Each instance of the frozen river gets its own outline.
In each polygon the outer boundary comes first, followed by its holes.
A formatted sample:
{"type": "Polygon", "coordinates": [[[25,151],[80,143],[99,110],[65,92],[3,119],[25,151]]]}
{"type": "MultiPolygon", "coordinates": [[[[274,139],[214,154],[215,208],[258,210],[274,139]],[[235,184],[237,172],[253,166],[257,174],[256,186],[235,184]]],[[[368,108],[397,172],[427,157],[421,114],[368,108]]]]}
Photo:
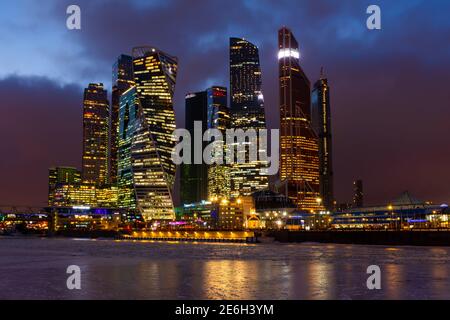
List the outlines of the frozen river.
{"type": "Polygon", "coordinates": [[[450,248],[436,247],[397,247],[320,244],[247,244],[132,242],[105,240],[94,240],[0,237],[0,299],[432,299],[450,299],[450,248]],[[368,290],[366,286],[367,275],[366,270],[369,265],[379,265],[382,273],[382,290],[368,290]],[[66,284],[68,265],[78,265],[81,269],[81,290],[68,290],[66,284]]]}

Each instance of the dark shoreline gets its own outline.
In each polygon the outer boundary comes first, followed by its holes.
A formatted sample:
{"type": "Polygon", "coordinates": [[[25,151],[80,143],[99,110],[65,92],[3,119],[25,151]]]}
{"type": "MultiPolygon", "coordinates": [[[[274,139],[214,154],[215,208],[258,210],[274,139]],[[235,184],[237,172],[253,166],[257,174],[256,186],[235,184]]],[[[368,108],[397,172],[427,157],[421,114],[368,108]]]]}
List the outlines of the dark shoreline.
{"type": "Polygon", "coordinates": [[[271,232],[265,235],[273,238],[276,241],[283,243],[294,243],[311,242],[326,243],[349,244],[379,245],[416,246],[450,246],[450,231],[289,231],[284,230],[271,232]]]}
{"type": "MultiPolygon", "coordinates": [[[[271,243],[275,241],[282,243],[302,243],[306,242],[321,243],[348,244],[363,245],[382,245],[405,246],[443,246],[450,247],[450,231],[429,231],[425,230],[417,231],[293,231],[282,230],[278,231],[270,231],[258,236],[258,240],[252,243],[271,243]]],[[[51,235],[45,234],[20,234],[0,235],[2,238],[27,237],[34,238],[32,237],[40,238],[44,237],[57,238],[117,239],[124,239],[120,233],[116,232],[59,232],[51,235]]],[[[175,239],[153,239],[160,241],[178,241],[175,239]]],[[[148,240],[146,239],[126,239],[129,240],[148,240]]],[[[203,242],[200,240],[192,240],[195,242],[203,242]]]]}

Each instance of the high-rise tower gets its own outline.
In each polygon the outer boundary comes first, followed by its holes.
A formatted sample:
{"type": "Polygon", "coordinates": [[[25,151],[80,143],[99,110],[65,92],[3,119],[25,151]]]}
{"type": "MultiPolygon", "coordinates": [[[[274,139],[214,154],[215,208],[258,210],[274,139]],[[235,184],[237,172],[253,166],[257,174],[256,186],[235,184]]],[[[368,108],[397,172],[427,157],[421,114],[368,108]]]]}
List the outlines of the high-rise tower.
{"type": "Polygon", "coordinates": [[[139,47],[133,49],[133,69],[135,85],[123,93],[120,99],[119,126],[119,163],[118,170],[119,204],[122,207],[138,208],[146,220],[156,220],[171,219],[175,218],[172,196],[175,177],[176,167],[170,157],[175,144],[173,132],[176,128],[173,104],[173,97],[177,73],[177,59],[153,47],[139,47]]]}
{"type": "Polygon", "coordinates": [[[290,30],[284,27],[278,31],[279,52],[278,50],[279,72],[280,106],[280,169],[279,173],[280,179],[285,182],[285,190],[287,194],[301,210],[317,210],[322,209],[319,186],[319,161],[317,137],[311,127],[311,101],[310,82],[300,65],[300,53],[298,43],[290,30]]]}
{"type": "MultiPolygon", "coordinates": [[[[206,90],[207,98],[207,128],[220,130],[225,140],[226,129],[230,128],[230,114],[227,105],[227,91],[226,87],[214,86],[206,90]]],[[[222,164],[212,164],[208,166],[208,199],[223,198],[229,199],[231,190],[230,171],[231,168],[229,164],[224,163],[222,164]]],[[[222,155],[226,154],[228,146],[224,144],[221,149],[222,155]]]]}
{"type": "MultiPolygon", "coordinates": [[[[201,164],[189,163],[191,164],[182,164],[180,167],[181,171],[180,180],[180,189],[181,201],[185,204],[199,202],[208,198],[207,164],[202,162],[201,164]]],[[[205,90],[201,92],[187,94],[185,98],[185,127],[190,133],[192,138],[194,135],[194,122],[198,121],[202,123],[202,129],[201,133],[205,132],[207,128],[207,94],[205,90]]],[[[194,154],[194,143],[191,143],[191,158],[194,154]]],[[[202,145],[206,145],[205,141],[202,145]]]]}
{"type": "Polygon", "coordinates": [[[108,183],[108,162],[109,128],[109,103],[107,97],[107,92],[103,87],[103,83],[92,83],[84,90],[83,113],[83,147],[82,170],[82,178],[84,183],[101,186],[108,183]]]}
{"type": "MultiPolygon", "coordinates": [[[[230,38],[230,95],[232,128],[245,130],[252,129],[258,131],[260,129],[266,129],[266,125],[264,107],[264,100],[261,87],[262,83],[261,76],[261,71],[259,59],[259,51],[257,46],[244,39],[236,38],[230,38]]],[[[254,192],[268,187],[268,176],[262,174],[262,170],[266,168],[267,163],[259,160],[250,162],[247,151],[245,163],[237,163],[232,166],[231,171],[231,180],[232,196],[237,197],[241,195],[249,195],[254,192]]],[[[257,140],[258,145],[259,147],[259,140],[257,140]]]]}
{"type": "Polygon", "coordinates": [[[330,109],[330,90],[327,79],[325,77],[322,69],[320,78],[314,85],[312,93],[312,126],[318,137],[319,146],[320,192],[324,207],[328,210],[332,210],[334,205],[333,184],[332,148],[331,118],[330,109]]]}
{"type": "Polygon", "coordinates": [[[111,110],[110,137],[110,168],[109,173],[110,183],[114,185],[117,183],[118,153],[118,142],[119,120],[120,96],[134,84],[133,71],[133,60],[131,56],[122,54],[118,57],[113,66],[112,75],[112,87],[111,110]]]}

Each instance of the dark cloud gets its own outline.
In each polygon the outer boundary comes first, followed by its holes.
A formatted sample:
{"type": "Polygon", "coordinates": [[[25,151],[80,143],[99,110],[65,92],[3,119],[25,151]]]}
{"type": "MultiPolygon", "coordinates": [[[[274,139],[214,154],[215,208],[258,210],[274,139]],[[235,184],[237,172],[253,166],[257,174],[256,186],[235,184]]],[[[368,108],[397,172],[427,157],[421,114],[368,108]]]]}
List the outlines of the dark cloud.
{"type": "Polygon", "coordinates": [[[81,95],[81,89],[76,85],[62,87],[46,78],[13,76],[0,81],[0,107],[2,115],[0,119],[0,135],[2,139],[2,154],[0,158],[0,171],[1,175],[0,192],[0,205],[18,204],[27,205],[42,205],[46,203],[48,183],[48,168],[55,165],[67,165],[80,167],[81,159],[82,120],[81,95]]]}
{"type": "MultiPolygon", "coordinates": [[[[293,30],[301,46],[303,67],[313,83],[318,78],[320,67],[324,65],[331,87],[337,199],[343,201],[351,199],[351,181],[363,177],[368,203],[385,203],[407,188],[425,200],[450,201],[450,170],[446,167],[450,159],[450,130],[448,125],[450,96],[446,87],[450,79],[450,41],[450,23],[447,16],[450,4],[439,1],[377,1],[382,9],[382,31],[368,31],[365,26],[367,1],[351,1],[246,0],[240,1],[206,0],[172,0],[168,1],[77,1],[82,10],[82,31],[65,31],[64,37],[81,53],[74,60],[72,52],[62,49],[56,67],[67,69],[68,82],[86,78],[84,85],[92,81],[110,81],[112,62],[121,53],[130,53],[132,47],[144,44],[153,45],[178,57],[180,65],[175,98],[177,124],[183,124],[184,95],[188,92],[203,90],[213,84],[228,86],[228,37],[233,36],[245,37],[259,46],[263,71],[263,83],[269,127],[278,128],[277,29],[286,24],[293,30]]],[[[8,148],[22,161],[20,166],[1,166],[1,172],[9,176],[8,182],[15,176],[28,177],[28,195],[20,199],[35,201],[38,194],[45,196],[47,166],[59,161],[63,164],[77,164],[80,158],[81,130],[81,89],[75,86],[62,88],[44,79],[29,79],[9,78],[0,83],[1,97],[1,108],[30,125],[26,128],[0,127],[4,136],[11,137],[8,148]],[[36,126],[35,119],[45,120],[46,126],[36,126]],[[65,133],[54,136],[49,130],[59,131],[65,133]],[[54,144],[55,138],[66,143],[54,144]]],[[[48,16],[64,28],[68,1],[55,1],[48,16]]],[[[0,196],[3,201],[16,198],[22,191],[2,186],[0,196]]]]}

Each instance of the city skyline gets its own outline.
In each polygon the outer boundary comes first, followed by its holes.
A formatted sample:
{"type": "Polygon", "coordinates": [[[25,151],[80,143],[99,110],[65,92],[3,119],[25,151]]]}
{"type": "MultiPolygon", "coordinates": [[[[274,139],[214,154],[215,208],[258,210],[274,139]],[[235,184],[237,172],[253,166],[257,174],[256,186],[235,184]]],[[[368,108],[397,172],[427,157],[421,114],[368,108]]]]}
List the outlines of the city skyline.
{"type": "MultiPolygon", "coordinates": [[[[423,182],[424,186],[420,186],[416,185],[415,181],[424,181],[418,178],[423,170],[426,169],[421,167],[426,165],[427,169],[430,166],[439,167],[440,163],[446,159],[445,157],[441,158],[440,159],[441,149],[445,149],[442,144],[439,144],[434,148],[433,143],[424,145],[422,140],[417,140],[416,131],[415,127],[406,126],[404,131],[414,137],[415,137],[414,141],[418,151],[413,158],[409,157],[408,162],[405,169],[408,169],[409,175],[406,175],[405,170],[403,174],[399,174],[399,178],[394,181],[390,181],[387,185],[387,179],[398,167],[401,163],[403,165],[405,160],[398,159],[399,155],[404,153],[405,150],[410,150],[409,139],[405,140],[405,133],[399,132],[392,137],[393,143],[388,143],[387,139],[383,132],[378,132],[376,126],[367,127],[358,135],[353,134],[351,142],[347,144],[342,142],[342,137],[346,135],[346,131],[355,132],[357,128],[361,128],[364,122],[356,124],[354,120],[349,118],[344,121],[342,115],[344,114],[351,115],[351,105],[350,107],[342,103],[342,96],[346,92],[348,95],[349,90],[344,90],[343,94],[341,90],[343,86],[341,79],[341,75],[345,80],[346,76],[342,73],[336,76],[336,70],[333,70],[334,67],[325,62],[323,64],[328,71],[330,66],[331,68],[330,72],[327,71],[329,81],[333,89],[332,94],[332,103],[333,125],[339,129],[332,130],[336,137],[334,145],[336,150],[335,157],[339,160],[335,162],[336,179],[338,183],[337,192],[337,197],[339,201],[350,201],[352,192],[351,181],[358,177],[362,177],[365,183],[365,196],[367,196],[366,200],[371,203],[377,203],[381,200],[387,201],[393,198],[398,193],[406,189],[412,189],[412,192],[427,200],[444,201],[448,198],[448,193],[441,184],[440,182],[427,184],[427,179],[423,182]],[[373,150],[385,155],[381,159],[386,162],[378,164],[379,170],[368,169],[365,167],[376,163],[377,158],[374,160],[367,161],[370,163],[361,163],[359,155],[352,155],[352,158],[349,158],[345,151],[351,150],[359,145],[362,149],[361,143],[372,145],[373,150]],[[427,147],[436,152],[436,157],[428,158],[422,158],[422,154],[427,150],[427,147]],[[369,133],[374,131],[382,134],[376,139],[370,137],[369,133]],[[350,129],[342,126],[343,121],[351,126],[351,125],[356,126],[356,128],[350,129]],[[368,171],[376,171],[379,178],[370,175],[368,171]],[[349,162],[353,164],[350,168],[341,165],[346,162],[349,162]],[[405,141],[406,146],[401,145],[393,142],[405,141]],[[395,148],[397,148],[404,151],[402,153],[395,148]],[[347,178],[343,179],[344,174],[347,178]],[[383,147],[388,147],[387,149],[383,149],[383,147]],[[383,170],[387,172],[379,172],[383,170]],[[336,121],[339,124],[335,125],[336,121]],[[380,184],[379,180],[382,180],[380,184]]],[[[8,199],[14,199],[13,202],[20,201],[25,204],[35,204],[30,202],[34,202],[38,197],[33,195],[44,194],[40,189],[45,191],[46,179],[37,179],[32,181],[31,185],[34,186],[32,190],[36,190],[30,194],[32,195],[27,197],[23,196],[22,201],[19,194],[9,196],[11,191],[2,189],[2,202],[5,202],[5,200],[9,203],[8,199]],[[35,186],[37,185],[41,186],[38,188],[35,186]],[[41,181],[37,183],[33,181],[41,181]],[[25,199],[30,199],[29,201],[25,199]]],[[[78,86],[58,88],[58,86],[49,81],[48,86],[51,90],[66,92],[65,89],[70,94],[64,95],[67,100],[60,100],[63,102],[58,105],[73,105],[74,102],[77,102],[77,108],[79,109],[81,98],[79,93],[80,91],[78,86]]],[[[44,166],[33,164],[33,170],[41,170],[45,176],[48,168],[55,165],[74,165],[80,168],[80,164],[72,159],[68,161],[63,160],[61,155],[52,152],[49,156],[55,160],[44,166]]],[[[312,83],[318,78],[319,70],[322,63],[314,63],[314,60],[310,59],[312,54],[307,46],[301,45],[309,54],[304,56],[304,63],[310,67],[311,72],[306,72],[310,78],[312,83]]],[[[71,137],[72,132],[79,132],[79,129],[74,129],[71,127],[79,127],[80,125],[79,121],[77,121],[77,114],[80,114],[79,110],[71,110],[71,117],[65,116],[66,121],[72,122],[66,132],[69,133],[68,137],[71,137]]],[[[388,117],[382,117],[379,119],[384,119],[389,124],[396,119],[394,128],[399,125],[397,113],[401,113],[401,110],[392,109],[388,117]]],[[[307,33],[305,38],[305,32],[296,25],[290,25],[299,40],[301,44],[304,39],[310,37],[307,33]]],[[[78,136],[70,138],[69,143],[60,148],[61,153],[68,149],[76,149],[76,145],[80,143],[74,139],[79,139],[79,134],[78,136]]],[[[273,50],[267,50],[264,44],[260,46],[261,52],[267,57],[270,53],[273,64],[274,59],[273,50]]],[[[262,65],[264,77],[266,68],[270,70],[274,66],[267,65],[267,58],[265,59],[262,65]]],[[[273,114],[273,110],[276,105],[272,103],[267,105],[266,109],[271,109],[272,117],[271,115],[272,128],[273,126],[273,114]]],[[[36,79],[30,79],[28,85],[31,85],[30,93],[33,94],[33,89],[36,84],[36,79]]],[[[15,87],[23,87],[20,77],[15,79],[15,87]]],[[[364,116],[360,113],[363,111],[360,111],[355,114],[354,118],[359,119],[364,119],[364,116]]],[[[179,87],[177,89],[179,95],[184,95],[187,91],[179,87]]],[[[9,78],[2,80],[2,83],[14,82],[14,78],[9,78]]],[[[431,99],[436,99],[441,96],[440,100],[445,101],[442,95],[443,93],[439,93],[431,99]]],[[[442,137],[436,134],[429,133],[430,137],[437,139],[442,137]]],[[[98,73],[104,75],[100,77],[105,77],[109,74],[106,70],[98,73]]],[[[84,87],[90,82],[100,80],[94,77],[88,82],[84,83],[84,87]]],[[[365,110],[373,116],[370,107],[366,107],[361,110],[365,110]]],[[[361,93],[355,91],[355,95],[351,98],[361,97],[361,93]]],[[[185,65],[185,68],[188,68],[188,62],[183,63],[183,60],[180,61],[181,66],[185,65]]],[[[129,53],[123,49],[114,53],[115,57],[120,52],[129,53]]],[[[217,85],[226,84],[226,81],[218,81],[217,85]]],[[[387,106],[381,106],[382,109],[391,106],[391,102],[386,104],[387,106]]],[[[269,90],[265,89],[264,92],[269,92],[268,96],[273,95],[269,90]]],[[[226,64],[226,60],[221,60],[220,64],[226,64]]],[[[40,196],[42,202],[45,202],[45,197],[40,196]]],[[[178,52],[172,50],[171,53],[178,55],[178,52]]],[[[351,82],[344,82],[347,86],[352,84],[351,82]]],[[[107,61],[110,66],[113,61],[112,59],[111,61],[107,61]]],[[[106,89],[111,87],[107,84],[105,84],[106,89]]],[[[273,86],[270,82],[266,87],[273,86]]],[[[380,99],[375,98],[376,102],[380,102],[380,99]]],[[[8,178],[8,172],[5,171],[7,180],[8,178]]],[[[182,116],[177,113],[177,119],[182,116]]],[[[13,133],[15,132],[14,128],[9,132],[13,133]]],[[[418,125],[413,121],[411,121],[413,125],[418,125]]],[[[413,107],[410,112],[416,111],[413,107]]],[[[184,77],[188,76],[186,70],[184,77]]],[[[248,38],[253,40],[253,37],[248,36],[248,38]]],[[[68,152],[67,159],[71,156],[68,152]]],[[[371,87],[371,89],[377,90],[377,88],[371,87]]],[[[362,92],[368,93],[367,89],[362,92]]],[[[198,87],[197,89],[203,89],[203,87],[198,87]]],[[[11,190],[18,190],[16,187],[11,190]]],[[[167,50],[165,46],[160,46],[167,50]]],[[[397,68],[402,68],[400,64],[397,68]]],[[[35,101],[39,104],[39,99],[35,101]]],[[[55,103],[52,99],[50,103],[55,103]]],[[[378,117],[378,112],[374,114],[378,117]]],[[[58,122],[62,122],[60,117],[58,122]]],[[[34,151],[38,154],[39,154],[39,151],[34,151]]],[[[359,89],[361,89],[361,85],[359,85],[359,89]]],[[[367,104],[371,104],[368,100],[367,104]]],[[[61,134],[62,136],[66,136],[65,134],[61,134]]],[[[20,145],[16,147],[20,149],[20,145]]],[[[256,43],[259,43],[256,38],[256,43]]],[[[43,141],[41,139],[36,141],[43,141]]],[[[357,84],[353,84],[357,87],[357,84]]],[[[17,141],[21,141],[19,138],[17,141]]],[[[369,150],[369,156],[371,151],[369,150]]],[[[409,113],[406,117],[408,118],[409,113]]],[[[273,74],[271,76],[273,79],[273,74]]],[[[48,81],[44,79],[43,81],[48,81]]],[[[411,82],[406,82],[407,84],[411,82]]],[[[13,186],[15,186],[13,181],[13,186]]]]}

